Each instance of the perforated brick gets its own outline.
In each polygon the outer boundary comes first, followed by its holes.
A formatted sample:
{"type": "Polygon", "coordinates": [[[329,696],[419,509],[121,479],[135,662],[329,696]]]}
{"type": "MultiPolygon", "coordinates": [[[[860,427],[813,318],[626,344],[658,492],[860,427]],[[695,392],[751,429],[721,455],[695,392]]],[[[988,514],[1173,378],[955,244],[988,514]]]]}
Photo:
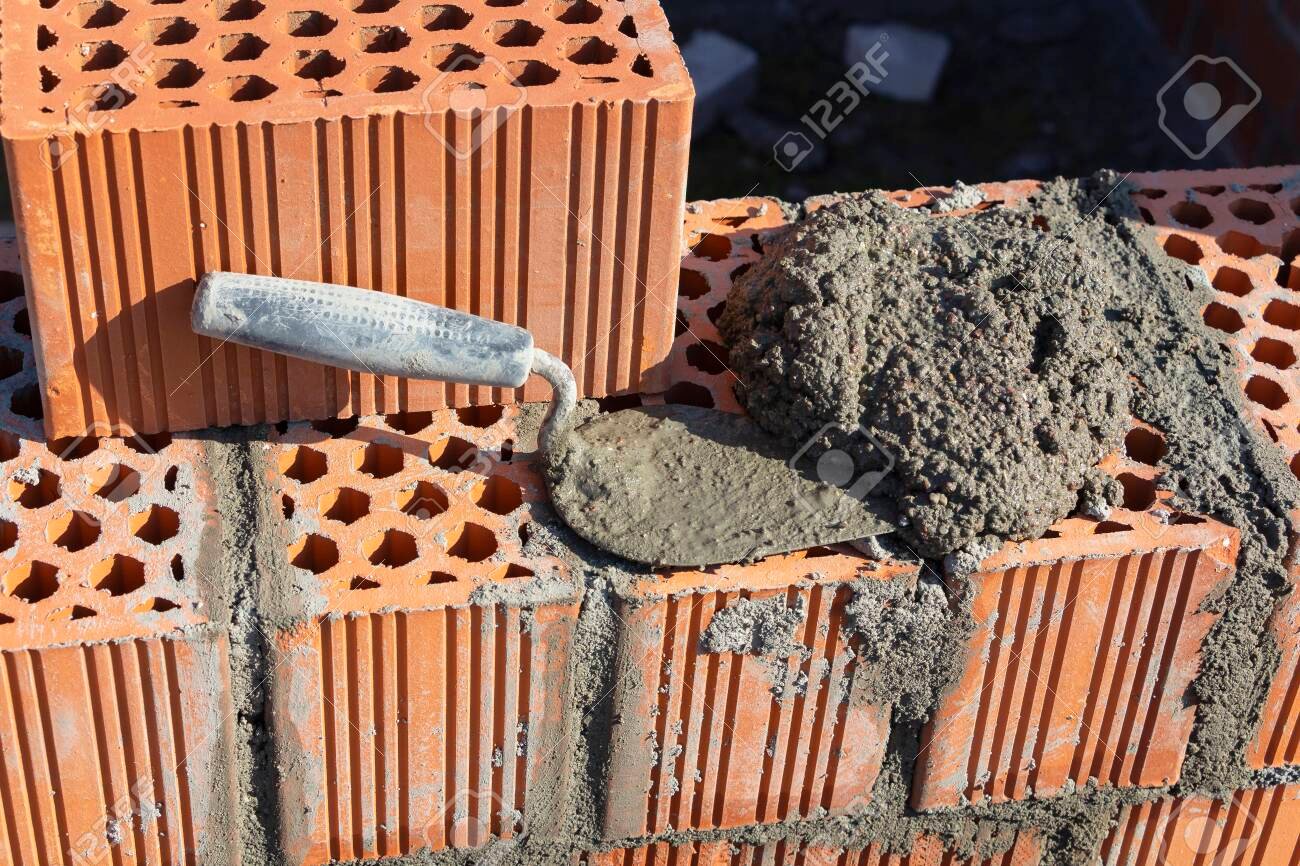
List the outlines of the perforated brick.
{"type": "MultiPolygon", "coordinates": [[[[660,363],[669,348],[693,92],[662,11],[654,0],[529,0],[525,3],[358,0],[292,7],[253,0],[181,0],[161,6],[138,0],[51,0],[6,5],[1,13],[0,104],[20,234],[24,239],[50,435],[76,435],[96,421],[147,432],[502,402],[522,395],[341,372],[196,337],[187,326],[195,279],[207,270],[224,269],[340,282],[438,303],[528,327],[543,347],[570,362],[586,395],[662,387],[660,363]]],[[[546,388],[535,383],[522,394],[542,400],[546,388]]]]}
{"type": "Polygon", "coordinates": [[[1236,530],[1203,517],[1178,512],[1167,503],[1173,494],[1162,488],[1158,463],[1165,450],[1162,435],[1140,422],[1126,436],[1124,452],[1106,459],[1101,467],[1122,482],[1125,500],[1105,521],[1073,516],[1059,522],[1039,541],[1008,544],[983,562],[968,583],[976,628],[966,646],[963,672],[923,731],[911,802],[922,810],[1016,800],[1071,791],[1091,780],[1110,787],[1161,786],[1177,782],[1196,713],[1187,689],[1199,670],[1202,643],[1216,617],[1202,604],[1234,576],[1239,536],[1236,530]]]}
{"type": "Polygon", "coordinates": [[[267,447],[272,478],[286,522],[289,558],[305,621],[275,637],[280,668],[273,684],[274,729],[284,767],[280,837],[293,864],[402,855],[419,849],[480,848],[492,839],[542,835],[563,791],[571,733],[564,728],[569,652],[580,592],[559,561],[524,552],[522,538],[544,486],[529,463],[513,453],[515,407],[483,407],[292,427],[267,447]]]}
{"type": "MultiPolygon", "coordinates": [[[[22,331],[23,303],[13,243],[0,243],[0,344],[9,372],[0,383],[0,804],[0,862],[19,864],[75,864],[107,862],[219,863],[215,840],[228,836],[233,793],[228,784],[232,725],[226,635],[210,627],[195,585],[198,561],[216,540],[211,488],[200,442],[172,437],[46,441],[39,435],[39,404],[27,402],[35,381],[29,338],[22,331]]],[[[237,857],[237,844],[221,841],[220,848],[237,857]]]]}

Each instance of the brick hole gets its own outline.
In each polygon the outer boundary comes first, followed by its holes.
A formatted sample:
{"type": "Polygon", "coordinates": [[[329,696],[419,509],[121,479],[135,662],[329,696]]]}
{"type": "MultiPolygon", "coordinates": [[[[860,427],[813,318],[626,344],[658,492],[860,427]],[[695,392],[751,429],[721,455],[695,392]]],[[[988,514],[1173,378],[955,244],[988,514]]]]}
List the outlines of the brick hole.
{"type": "Polygon", "coordinates": [[[411,42],[411,38],[404,28],[399,26],[380,25],[363,28],[355,34],[354,42],[358,50],[364,53],[380,54],[397,52],[408,46],[411,42]]]}
{"type": "Polygon", "coordinates": [[[1219,185],[1205,185],[1192,188],[1195,192],[1212,197],[1220,195],[1225,191],[1226,187],[1219,185]]]}
{"type": "Polygon", "coordinates": [[[134,612],[139,613],[163,613],[178,609],[180,605],[169,599],[162,597],[153,597],[134,608],[134,612]]]}
{"type": "Polygon", "coordinates": [[[1163,437],[1153,431],[1139,427],[1135,427],[1126,434],[1124,442],[1125,454],[1131,459],[1150,466],[1156,466],[1167,452],[1167,446],[1163,437]]]}
{"type": "Polygon", "coordinates": [[[642,54],[636,58],[631,67],[631,71],[638,76],[649,77],[653,77],[653,67],[648,55],[642,54]]]}
{"type": "Polygon", "coordinates": [[[709,293],[710,289],[707,277],[698,271],[682,267],[680,271],[679,286],[679,295],[690,300],[695,300],[709,293]]]}
{"type": "MultiPolygon", "coordinates": [[[[1300,478],[1300,453],[1298,453],[1292,457],[1289,464],[1292,472],[1297,478],[1300,478]]],[[[8,548],[0,544],[0,551],[8,548]]],[[[1,526],[0,530],[4,530],[1,526]]]]}
{"type": "Polygon", "coordinates": [[[557,80],[560,74],[558,70],[547,64],[537,60],[513,61],[506,66],[512,81],[516,86],[525,87],[545,86],[557,80]]]}
{"type": "Polygon", "coordinates": [[[707,388],[692,382],[679,382],[668,389],[665,393],[665,401],[670,404],[695,406],[702,408],[714,408],[715,404],[712,394],[707,388]]]}
{"type": "Polygon", "coordinates": [[[445,572],[433,571],[429,576],[426,582],[429,585],[438,585],[454,583],[458,580],[455,576],[445,572]]]}
{"type": "Polygon", "coordinates": [[[45,25],[39,25],[37,29],[37,51],[45,51],[57,46],[59,39],[57,35],[45,25]]]}
{"type": "Polygon", "coordinates": [[[612,76],[592,76],[584,75],[580,77],[582,81],[592,84],[608,84],[617,83],[619,79],[612,76]]]}
{"type": "Polygon", "coordinates": [[[232,34],[221,37],[214,46],[214,50],[224,62],[245,62],[258,59],[264,53],[268,46],[267,42],[253,34],[232,34]]]}
{"type": "Polygon", "coordinates": [[[27,310],[25,308],[17,311],[14,316],[13,321],[13,328],[17,333],[30,338],[31,334],[30,322],[27,310]]]}
{"type": "Polygon", "coordinates": [[[105,591],[115,597],[127,595],[143,587],[146,582],[144,564],[133,558],[119,553],[93,566],[90,575],[91,584],[96,590],[105,591]]]}
{"type": "Polygon", "coordinates": [[[56,566],[38,561],[30,561],[13,569],[6,574],[3,580],[5,594],[30,604],[36,603],[52,596],[58,589],[58,570],[56,566]]]}
{"type": "Polygon", "coordinates": [[[730,272],[729,276],[733,283],[751,270],[753,263],[747,262],[734,269],[730,272]]]}
{"type": "Polygon", "coordinates": [[[1250,400],[1271,410],[1278,410],[1288,403],[1288,398],[1284,389],[1276,382],[1266,377],[1259,375],[1255,375],[1248,381],[1245,389],[1247,396],[1250,400]]]}
{"type": "Polygon", "coordinates": [[[347,487],[322,495],[318,501],[318,511],[327,519],[350,525],[370,514],[371,498],[366,493],[347,487]]]}
{"type": "Polygon", "coordinates": [[[112,40],[79,44],[74,57],[73,63],[79,63],[82,71],[102,71],[114,68],[121,64],[128,56],[127,50],[112,40]]]}
{"type": "Polygon", "coordinates": [[[282,474],[291,479],[303,484],[310,484],[324,476],[328,471],[328,461],[324,454],[314,449],[304,446],[299,446],[289,453],[282,456],[280,460],[280,469],[282,474]]]}
{"type": "Polygon", "coordinates": [[[0,553],[7,551],[16,544],[18,536],[18,529],[17,524],[7,520],[0,519],[0,553]]]}
{"type": "Polygon", "coordinates": [[[138,472],[132,468],[121,464],[111,464],[92,471],[88,477],[94,495],[112,502],[122,502],[140,491],[140,477],[138,472]]]}
{"type": "Polygon", "coordinates": [[[6,462],[14,459],[19,455],[21,447],[21,443],[17,435],[8,431],[0,430],[0,463],[6,462]]]}
{"type": "Polygon", "coordinates": [[[1061,538],[1061,533],[1053,529],[1047,529],[1040,537],[1043,539],[1056,539],[1061,538]]]}
{"type": "Polygon", "coordinates": [[[337,25],[337,19],[318,11],[300,11],[291,13],[283,19],[283,26],[290,36],[300,38],[317,38],[325,36],[334,30],[337,25]]]}
{"type": "Polygon", "coordinates": [[[345,70],[346,62],[329,51],[321,49],[307,49],[295,51],[286,63],[291,72],[299,78],[319,81],[337,76],[345,70]]]}
{"type": "Polygon", "coordinates": [[[418,550],[416,540],[411,534],[395,529],[390,529],[370,538],[363,545],[363,551],[372,565],[393,568],[398,568],[406,565],[418,558],[418,550]]]}
{"type": "Polygon", "coordinates": [[[441,488],[429,481],[421,481],[398,494],[397,504],[400,511],[420,519],[429,519],[447,511],[449,507],[449,500],[447,495],[441,488]]]}
{"type": "Polygon", "coordinates": [[[1115,521],[1104,521],[1095,525],[1094,534],[1108,534],[1131,531],[1133,526],[1115,521]]]}
{"type": "Polygon", "coordinates": [[[1278,369],[1287,369],[1294,365],[1297,359],[1294,349],[1287,343],[1274,339],[1265,337],[1258,340],[1250,353],[1255,360],[1278,369]]]}
{"type": "Polygon", "coordinates": [[[170,570],[174,581],[179,582],[183,582],[185,578],[185,574],[183,558],[180,554],[175,554],[171,560],[170,565],[170,570]]]}
{"type": "Polygon", "coordinates": [[[1226,253],[1244,259],[1248,259],[1267,254],[1269,250],[1253,236],[1235,230],[1227,233],[1218,240],[1219,247],[1226,253]]]}
{"type": "Polygon", "coordinates": [[[449,537],[448,555],[473,563],[481,562],[495,553],[498,548],[497,538],[491,530],[474,523],[465,523],[449,537]]]}
{"type": "Polygon", "coordinates": [[[1199,244],[1195,241],[1182,235],[1172,234],[1165,240],[1164,249],[1169,255],[1194,265],[1199,264],[1204,254],[1199,244]]]}
{"type": "Polygon", "coordinates": [[[1211,302],[1206,308],[1203,314],[1203,319],[1208,326],[1227,333],[1236,333],[1244,328],[1244,323],[1239,313],[1233,309],[1217,302],[1211,302]]]}
{"type": "Polygon", "coordinates": [[[60,85],[61,79],[47,67],[41,65],[40,70],[40,88],[43,93],[51,93],[60,85]]]}
{"type": "Polygon", "coordinates": [[[66,621],[77,621],[94,617],[98,615],[97,611],[81,605],[74,605],[74,606],[57,611],[50,615],[49,621],[53,622],[66,621]]]}
{"type": "Polygon", "coordinates": [[[643,403],[640,394],[632,393],[633,394],[611,395],[595,399],[601,412],[607,413],[642,407],[643,403]]]}
{"type": "Polygon", "coordinates": [[[132,534],[149,544],[158,545],[176,536],[180,527],[180,519],[178,513],[170,508],[155,504],[145,511],[132,516],[130,523],[132,534]]]}
{"type": "Polygon", "coordinates": [[[522,5],[525,0],[486,0],[486,4],[488,7],[499,8],[504,8],[522,5]]]}
{"type": "Polygon", "coordinates": [[[289,548],[290,561],[292,565],[318,575],[327,572],[339,562],[338,548],[334,541],[324,536],[313,533],[306,535],[289,548]]]}
{"type": "Polygon", "coordinates": [[[1255,191],[1262,192],[1272,195],[1281,191],[1283,185],[1276,183],[1268,183],[1266,184],[1251,184],[1248,188],[1255,191]]]}
{"type": "Polygon", "coordinates": [[[502,47],[530,47],[538,44],[545,32],[542,28],[526,20],[520,19],[497,21],[489,27],[489,35],[493,42],[502,47]]]}
{"type": "Polygon", "coordinates": [[[22,371],[24,363],[24,353],[8,347],[0,347],[0,380],[6,379],[22,371]]]}
{"type": "Polygon", "coordinates": [[[610,63],[618,56],[618,50],[614,46],[595,36],[570,39],[566,45],[565,52],[570,61],[579,65],[602,65],[610,63]]]}
{"type": "Polygon", "coordinates": [[[180,59],[161,60],[158,65],[159,75],[156,84],[160,89],[182,89],[194,86],[201,80],[204,74],[203,70],[190,60],[180,59]]]}
{"type": "Polygon", "coordinates": [[[326,434],[334,438],[343,438],[350,434],[358,428],[360,419],[356,417],[343,418],[312,421],[310,425],[313,429],[326,434]]]}
{"type": "Polygon", "coordinates": [[[1139,207],[1139,212],[1143,222],[1149,225],[1155,225],[1155,219],[1152,213],[1145,207],[1139,207]]]}
{"type": "Polygon", "coordinates": [[[1212,214],[1206,206],[1195,202],[1187,201],[1180,201],[1171,206],[1170,211],[1171,216],[1179,223],[1190,228],[1202,229],[1210,225],[1213,221],[1212,214]]]}
{"type": "Polygon", "coordinates": [[[353,452],[353,467],[358,471],[378,479],[390,477],[401,471],[404,465],[404,452],[399,448],[381,443],[371,443],[353,452]]]}
{"type": "Polygon", "coordinates": [[[286,494],[282,494],[281,501],[283,518],[289,520],[293,518],[296,508],[296,504],[293,498],[286,494]]]}
{"type": "Polygon", "coordinates": [[[631,39],[636,39],[638,36],[638,29],[633,16],[627,15],[621,21],[619,27],[619,32],[631,39]]]}
{"type": "Polygon", "coordinates": [[[473,495],[475,504],[486,510],[499,515],[509,515],[523,504],[523,490],[517,483],[500,476],[491,476],[476,487],[473,495]]]}
{"type": "Polygon", "coordinates": [[[14,623],[15,620],[11,617],[4,614],[0,614],[0,626],[8,625],[14,623]]]}
{"type": "Polygon", "coordinates": [[[43,420],[43,409],[39,390],[35,384],[28,384],[14,391],[11,396],[10,407],[15,414],[33,420],[43,420]]]}
{"type": "Polygon", "coordinates": [[[1292,290],[1300,290],[1300,265],[1290,265],[1284,264],[1280,266],[1275,278],[1278,285],[1292,290]]]}
{"type": "Polygon", "coordinates": [[[168,432],[151,434],[137,434],[123,438],[121,443],[137,453],[148,456],[154,456],[169,446],[173,440],[172,434],[168,432]]]}
{"type": "Polygon", "coordinates": [[[461,408],[456,410],[457,417],[461,424],[471,427],[485,429],[489,428],[498,423],[504,415],[504,407],[499,405],[481,405],[461,408]]]}
{"type": "Polygon", "coordinates": [[[260,0],[218,0],[210,8],[217,19],[223,22],[229,22],[248,21],[254,19],[264,11],[266,7],[260,0]]]}
{"type": "Polygon", "coordinates": [[[692,367],[708,374],[717,375],[723,373],[727,368],[729,360],[728,350],[724,346],[709,340],[701,340],[687,347],[686,354],[687,361],[692,367]]]}
{"type": "Polygon", "coordinates": [[[1152,188],[1148,189],[1138,190],[1137,195],[1154,200],[1164,198],[1167,193],[1165,190],[1152,188]]]}
{"type": "Polygon", "coordinates": [[[508,563],[500,573],[493,575],[493,580],[513,580],[530,578],[535,576],[535,572],[529,568],[513,563],[508,563]]]}
{"type": "Polygon", "coordinates": [[[674,334],[674,339],[678,338],[690,331],[689,321],[682,311],[678,310],[675,315],[674,334]]]}
{"type": "Polygon", "coordinates": [[[1273,220],[1276,216],[1272,208],[1268,203],[1254,199],[1243,198],[1233,201],[1229,206],[1230,212],[1238,218],[1256,225],[1263,225],[1273,220]]]}
{"type": "Polygon", "coordinates": [[[255,75],[230,77],[216,86],[216,93],[226,99],[233,102],[248,102],[259,101],[267,98],[277,91],[277,87],[262,77],[255,75]]]}
{"type": "Polygon", "coordinates": [[[101,530],[99,522],[92,516],[83,512],[71,511],[50,522],[46,529],[46,536],[49,541],[71,552],[77,552],[86,548],[95,543],[99,538],[101,530]]]}
{"type": "Polygon", "coordinates": [[[550,15],[562,23],[569,24],[591,24],[600,19],[602,10],[598,5],[590,0],[558,0],[549,7],[550,15]]]}
{"type": "Polygon", "coordinates": [[[352,7],[352,11],[359,14],[377,14],[387,12],[398,5],[399,0],[360,0],[352,7]]]}
{"type": "Polygon", "coordinates": [[[710,233],[706,233],[700,237],[698,241],[692,245],[691,253],[696,256],[711,261],[722,261],[729,257],[732,251],[731,241],[726,236],[710,233]]]}
{"type": "Polygon", "coordinates": [[[86,0],[75,7],[72,14],[72,18],[77,25],[86,29],[99,29],[113,26],[121,22],[126,15],[126,10],[109,0],[86,0]]]}
{"type": "Polygon", "coordinates": [[[1131,473],[1123,473],[1117,478],[1123,489],[1123,508],[1132,511],[1144,511],[1156,502],[1156,485],[1153,481],[1131,473]]]}
{"type": "Polygon", "coordinates": [[[713,324],[717,325],[725,312],[726,306],[726,301],[724,300],[706,310],[706,315],[713,324]]]}
{"type": "Polygon", "coordinates": [[[1269,323],[1288,330],[1300,330],[1300,307],[1281,300],[1273,300],[1266,307],[1263,313],[1264,320],[1269,323]]]}
{"type": "Polygon", "coordinates": [[[0,271],[0,303],[6,303],[24,295],[25,284],[21,274],[10,271],[0,271]]]}
{"type": "Polygon", "coordinates": [[[138,31],[143,38],[156,46],[172,46],[186,44],[196,37],[199,31],[198,27],[192,22],[185,18],[172,16],[148,20],[138,31]]]}
{"type": "Polygon", "coordinates": [[[420,81],[419,76],[409,70],[396,66],[383,66],[371,69],[364,73],[362,81],[365,88],[374,93],[393,93],[409,91],[420,81]]]}
{"type": "Polygon", "coordinates": [[[58,500],[61,494],[59,477],[43,469],[33,467],[35,474],[35,480],[30,482],[15,477],[11,479],[9,487],[9,496],[26,509],[37,509],[45,507],[58,500]]]}
{"type": "Polygon", "coordinates": [[[1300,228],[1289,233],[1284,237],[1280,253],[1281,257],[1285,263],[1290,263],[1295,262],[1300,255],[1300,228]]]}
{"type": "Polygon", "coordinates": [[[1215,288],[1238,297],[1243,297],[1250,293],[1253,287],[1249,276],[1241,270],[1229,267],[1221,267],[1215,276],[1213,283],[1215,288]]]}
{"type": "Polygon", "coordinates": [[[440,440],[429,447],[429,459],[437,468],[453,472],[462,471],[476,461],[479,450],[476,445],[459,437],[452,436],[440,440]]]}
{"type": "Polygon", "coordinates": [[[164,475],[164,489],[168,492],[174,492],[178,481],[179,473],[179,466],[171,466],[164,475]]]}
{"type": "Polygon", "coordinates": [[[349,584],[349,589],[355,591],[363,591],[379,589],[381,585],[372,579],[360,576],[352,578],[349,584]]]}
{"type": "Polygon", "coordinates": [[[433,421],[433,414],[430,410],[422,412],[410,412],[389,414],[384,417],[385,424],[392,429],[408,435],[414,435],[429,427],[433,421]]]}
{"type": "Polygon", "coordinates": [[[428,31],[453,30],[465,29],[473,18],[472,14],[461,8],[453,5],[432,5],[424,7],[421,11],[422,26],[428,31]]]}
{"type": "Polygon", "coordinates": [[[1192,514],[1178,513],[1172,522],[1175,525],[1201,525],[1207,521],[1203,518],[1192,514]]]}

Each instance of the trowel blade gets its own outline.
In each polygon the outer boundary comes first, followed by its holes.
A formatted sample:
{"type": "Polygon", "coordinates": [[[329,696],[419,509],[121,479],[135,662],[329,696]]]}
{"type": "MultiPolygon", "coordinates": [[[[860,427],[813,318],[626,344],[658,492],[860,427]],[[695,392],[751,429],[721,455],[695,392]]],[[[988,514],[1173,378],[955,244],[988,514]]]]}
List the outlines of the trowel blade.
{"type": "Polygon", "coordinates": [[[769,555],[859,539],[890,532],[896,527],[880,502],[858,500],[844,491],[805,476],[793,467],[789,452],[744,416],[696,407],[666,406],[631,409],[598,416],[572,433],[567,455],[550,473],[552,500],[563,519],[575,532],[598,547],[633,561],[656,566],[695,567],[753,560],[769,555]]]}

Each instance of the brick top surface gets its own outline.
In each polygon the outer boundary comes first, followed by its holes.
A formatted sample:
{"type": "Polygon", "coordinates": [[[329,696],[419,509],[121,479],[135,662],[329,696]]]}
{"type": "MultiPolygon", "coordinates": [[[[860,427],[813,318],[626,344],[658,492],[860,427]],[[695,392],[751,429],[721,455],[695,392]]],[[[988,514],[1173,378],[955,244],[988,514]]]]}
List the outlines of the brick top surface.
{"type": "Polygon", "coordinates": [[[321,0],[292,4],[265,0],[12,0],[0,6],[0,129],[11,138],[121,130],[175,129],[194,125],[277,122],[404,112],[421,114],[453,110],[471,135],[469,118],[479,109],[511,110],[572,102],[686,98],[692,85],[657,0],[361,0],[321,0]]]}

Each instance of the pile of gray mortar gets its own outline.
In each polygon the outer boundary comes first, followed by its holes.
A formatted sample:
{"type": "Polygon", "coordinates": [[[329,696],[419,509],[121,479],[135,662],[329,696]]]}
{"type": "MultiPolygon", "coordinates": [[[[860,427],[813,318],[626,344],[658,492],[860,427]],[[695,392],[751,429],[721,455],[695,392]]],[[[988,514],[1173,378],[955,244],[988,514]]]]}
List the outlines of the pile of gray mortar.
{"type": "Polygon", "coordinates": [[[903,523],[899,533],[921,556],[939,557],[986,536],[1018,540],[1036,537],[1075,508],[1094,465],[1118,446],[1129,419],[1129,383],[1115,334],[1102,315],[1117,293],[1116,281],[1077,232],[1050,236],[1034,227],[1030,214],[999,210],[962,219],[942,219],[900,208],[881,195],[867,195],[824,207],[769,242],[764,259],[738,280],[719,326],[730,345],[730,364],[744,385],[736,390],[751,415],[766,430],[815,458],[830,449],[853,456],[856,465],[848,478],[888,468],[881,447],[897,461],[872,494],[896,500],[903,523]]]}

